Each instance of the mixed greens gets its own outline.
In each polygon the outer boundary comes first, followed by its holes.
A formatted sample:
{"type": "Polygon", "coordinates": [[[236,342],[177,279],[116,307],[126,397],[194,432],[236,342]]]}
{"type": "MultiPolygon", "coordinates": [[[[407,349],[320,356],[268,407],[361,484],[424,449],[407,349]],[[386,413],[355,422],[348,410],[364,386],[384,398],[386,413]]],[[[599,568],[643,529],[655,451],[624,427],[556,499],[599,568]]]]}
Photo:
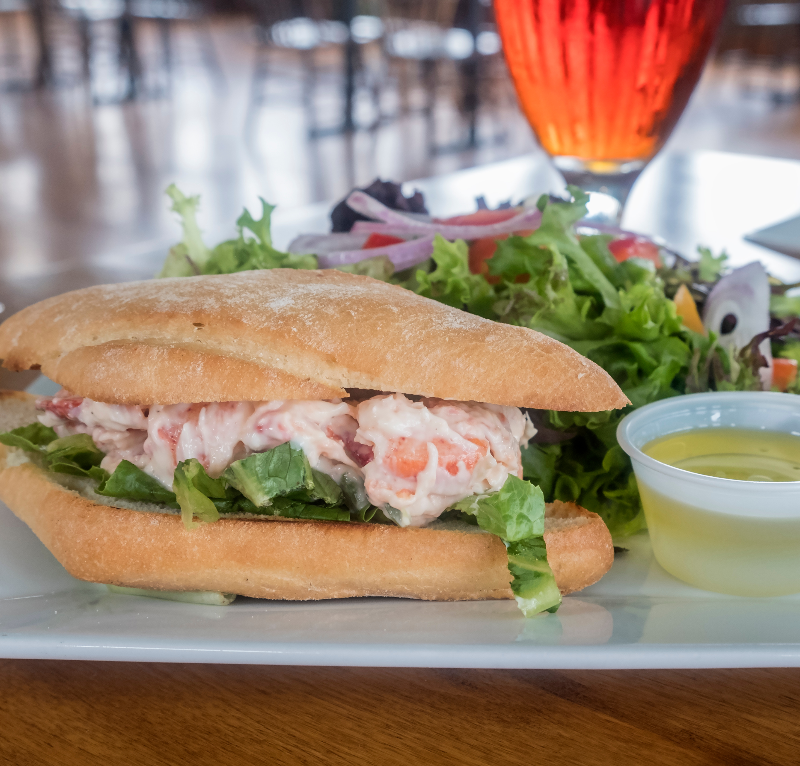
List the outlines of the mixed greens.
{"type": "MultiPolygon", "coordinates": [[[[669,268],[635,256],[619,262],[608,248],[615,236],[601,233],[576,234],[576,224],[586,216],[587,194],[571,186],[569,200],[540,197],[541,224],[531,234],[498,239],[494,255],[488,261],[488,275],[471,272],[468,243],[434,237],[431,258],[415,268],[394,273],[392,262],[384,255],[366,258],[343,269],[396,283],[425,296],[496,321],[529,327],[564,342],[608,371],[636,407],[668,397],[711,390],[749,390],[760,388],[759,369],[765,362],[753,344],[733,353],[721,346],[715,334],[689,329],[678,314],[673,298],[683,284],[700,306],[725,269],[726,257],[701,248],[697,263],[675,258],[669,268]]],[[[601,515],[614,535],[621,536],[644,528],[644,518],[630,461],[616,442],[616,427],[628,410],[595,413],[531,412],[540,434],[523,454],[525,478],[540,486],[546,500],[573,501],[601,515]]],[[[217,246],[211,253],[248,247],[252,255],[229,260],[232,270],[278,266],[314,268],[314,255],[274,255],[269,234],[270,207],[264,203],[262,219],[254,227],[247,212],[239,219],[240,239],[217,246]],[[245,228],[259,235],[258,241],[244,239],[245,228]]],[[[184,222],[185,241],[173,249],[163,274],[177,272],[169,267],[181,253],[208,252],[196,245],[195,197],[187,201],[172,186],[170,193],[184,222]]],[[[800,332],[773,332],[776,355],[800,358],[800,332]]],[[[779,317],[795,313],[799,299],[790,297],[775,283],[773,305],[779,317]]],[[[220,273],[222,256],[203,257],[194,273],[220,273]]]]}

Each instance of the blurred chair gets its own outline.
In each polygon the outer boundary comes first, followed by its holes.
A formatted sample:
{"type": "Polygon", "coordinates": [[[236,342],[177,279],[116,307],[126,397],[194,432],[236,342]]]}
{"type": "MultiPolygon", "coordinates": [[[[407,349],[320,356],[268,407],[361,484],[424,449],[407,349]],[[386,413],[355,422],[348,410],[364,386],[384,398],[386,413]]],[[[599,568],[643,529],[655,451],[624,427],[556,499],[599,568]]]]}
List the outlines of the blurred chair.
{"type": "Polygon", "coordinates": [[[722,47],[726,48],[728,53],[737,55],[741,62],[749,66],[760,65],[769,71],[770,77],[759,85],[754,85],[754,78],[747,77],[747,88],[752,91],[766,91],[773,101],[778,102],[797,99],[800,95],[800,86],[789,92],[779,86],[782,72],[789,66],[796,70],[800,56],[800,2],[754,2],[750,0],[735,0],[729,9],[727,25],[723,32],[722,47]]]}
{"type": "Polygon", "coordinates": [[[46,53],[46,46],[42,44],[42,37],[39,33],[41,28],[37,17],[43,0],[29,2],[25,0],[0,0],[0,90],[17,90],[24,89],[45,79],[47,66],[46,53]],[[32,21],[39,46],[36,74],[32,80],[26,68],[22,25],[27,21],[32,21]]]}
{"type": "Polygon", "coordinates": [[[97,43],[96,26],[101,22],[112,22],[115,29],[112,54],[109,58],[115,59],[120,73],[124,76],[125,82],[121,95],[122,99],[136,98],[144,89],[144,72],[141,53],[137,44],[136,25],[151,22],[158,26],[161,51],[160,59],[165,84],[161,88],[149,91],[148,95],[159,95],[170,90],[174,59],[172,35],[175,22],[191,22],[197,37],[203,61],[217,82],[224,82],[224,77],[213,44],[201,0],[56,0],[58,7],[63,14],[75,20],[79,33],[83,74],[92,91],[95,100],[102,100],[95,91],[94,82],[95,77],[94,66],[97,43]]]}
{"type": "Polygon", "coordinates": [[[251,93],[251,109],[268,102],[266,92],[274,54],[282,52],[295,53],[300,59],[302,74],[301,98],[309,120],[309,136],[313,138],[354,129],[353,104],[358,78],[364,74],[360,53],[361,47],[379,40],[383,33],[383,22],[375,15],[357,12],[369,9],[370,4],[346,0],[250,0],[256,16],[256,34],[259,45],[256,56],[251,93]],[[318,126],[313,103],[321,71],[334,75],[341,85],[343,106],[341,122],[331,126],[318,126]],[[318,57],[329,53],[335,53],[344,65],[333,71],[330,66],[320,66],[318,57]]]}
{"type": "MultiPolygon", "coordinates": [[[[410,112],[409,99],[410,87],[408,69],[416,69],[420,76],[424,99],[420,110],[428,122],[428,148],[431,153],[458,151],[474,148],[484,141],[478,136],[477,121],[482,96],[488,83],[495,78],[498,63],[502,80],[507,79],[502,61],[500,40],[491,11],[491,0],[384,0],[384,50],[390,73],[397,77],[401,115],[410,112]],[[433,110],[440,92],[446,85],[466,126],[466,136],[442,145],[437,142],[433,110]],[[442,74],[445,64],[451,65],[445,70],[455,73],[449,83],[445,83],[442,74]]],[[[489,140],[496,142],[505,138],[503,134],[489,140]]]]}
{"type": "Polygon", "coordinates": [[[128,90],[131,95],[134,91],[139,69],[129,20],[126,16],[126,0],[57,0],[56,7],[63,15],[74,20],[78,31],[83,80],[88,84],[93,96],[96,97],[93,78],[93,64],[96,52],[96,37],[94,33],[95,25],[104,22],[113,22],[114,26],[118,25],[117,32],[119,38],[112,43],[112,52],[117,54],[119,66],[128,73],[128,90]]]}
{"type": "Polygon", "coordinates": [[[224,85],[225,81],[210,31],[204,5],[200,0],[127,0],[127,14],[132,22],[148,21],[157,24],[161,43],[162,63],[166,78],[166,89],[170,89],[174,60],[172,35],[176,22],[190,22],[195,33],[204,65],[219,85],[224,85]]]}
{"type": "Polygon", "coordinates": [[[383,51],[388,63],[389,75],[394,76],[398,84],[400,115],[410,112],[410,86],[409,69],[415,69],[419,76],[424,96],[421,112],[431,121],[438,82],[437,64],[443,59],[465,57],[472,53],[472,41],[469,32],[452,28],[459,0],[383,0],[383,51]],[[457,54],[449,57],[448,51],[457,54]]]}

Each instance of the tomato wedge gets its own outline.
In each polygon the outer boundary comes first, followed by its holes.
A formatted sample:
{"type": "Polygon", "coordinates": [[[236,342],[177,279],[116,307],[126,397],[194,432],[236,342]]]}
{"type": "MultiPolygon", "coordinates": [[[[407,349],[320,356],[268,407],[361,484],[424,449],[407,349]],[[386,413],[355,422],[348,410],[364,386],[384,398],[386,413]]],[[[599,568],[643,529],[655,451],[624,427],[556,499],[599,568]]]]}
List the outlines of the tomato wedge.
{"type": "Polygon", "coordinates": [[[405,241],[401,238],[379,233],[371,233],[363,245],[361,249],[372,249],[379,248],[401,243],[405,241]]]}
{"type": "Polygon", "coordinates": [[[450,225],[486,225],[503,222],[513,217],[521,211],[516,208],[505,208],[507,209],[489,210],[478,210],[470,214],[466,214],[444,219],[434,219],[434,222],[450,225]]]}
{"type": "Polygon", "coordinates": [[[648,260],[654,263],[657,268],[660,268],[662,264],[660,259],[659,248],[656,244],[642,237],[633,236],[611,241],[608,246],[609,250],[618,262],[622,262],[632,257],[648,260]]]}
{"type": "Polygon", "coordinates": [[[798,373],[798,363],[795,359],[781,358],[773,358],[772,382],[772,386],[783,392],[787,391],[790,386],[796,382],[798,373]]]}

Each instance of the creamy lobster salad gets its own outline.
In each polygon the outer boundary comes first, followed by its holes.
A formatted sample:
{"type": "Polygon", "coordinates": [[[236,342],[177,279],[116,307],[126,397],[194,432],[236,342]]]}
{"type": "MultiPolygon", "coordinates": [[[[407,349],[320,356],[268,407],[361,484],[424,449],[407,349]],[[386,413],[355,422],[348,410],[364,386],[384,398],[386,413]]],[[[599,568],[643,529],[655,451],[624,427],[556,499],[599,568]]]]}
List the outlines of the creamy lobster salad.
{"type": "Polygon", "coordinates": [[[303,452],[311,467],[340,485],[346,476],[353,486],[362,486],[370,505],[389,510],[390,518],[401,526],[424,526],[461,499],[500,491],[509,475],[522,478],[521,449],[536,432],[529,418],[519,408],[489,404],[411,397],[397,393],[366,396],[352,400],[237,402],[136,406],[108,404],[74,396],[63,390],[54,397],[38,399],[39,421],[62,438],[87,433],[104,456],[99,466],[111,474],[126,460],[171,490],[176,468],[182,462],[197,459],[211,479],[217,479],[234,463],[285,444],[303,452]]]}

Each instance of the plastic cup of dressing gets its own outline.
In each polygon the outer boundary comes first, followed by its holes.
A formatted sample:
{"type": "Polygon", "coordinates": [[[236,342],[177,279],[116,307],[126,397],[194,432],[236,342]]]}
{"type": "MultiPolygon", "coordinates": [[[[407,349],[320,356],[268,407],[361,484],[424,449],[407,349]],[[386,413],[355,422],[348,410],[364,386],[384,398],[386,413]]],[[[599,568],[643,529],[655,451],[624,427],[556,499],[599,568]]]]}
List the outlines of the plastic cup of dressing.
{"type": "Polygon", "coordinates": [[[616,434],[621,447],[631,457],[656,560],[669,574],[704,590],[743,596],[774,596],[800,593],[800,395],[762,392],[718,392],[675,397],[644,406],[628,415],[620,423],[616,434]]]}

